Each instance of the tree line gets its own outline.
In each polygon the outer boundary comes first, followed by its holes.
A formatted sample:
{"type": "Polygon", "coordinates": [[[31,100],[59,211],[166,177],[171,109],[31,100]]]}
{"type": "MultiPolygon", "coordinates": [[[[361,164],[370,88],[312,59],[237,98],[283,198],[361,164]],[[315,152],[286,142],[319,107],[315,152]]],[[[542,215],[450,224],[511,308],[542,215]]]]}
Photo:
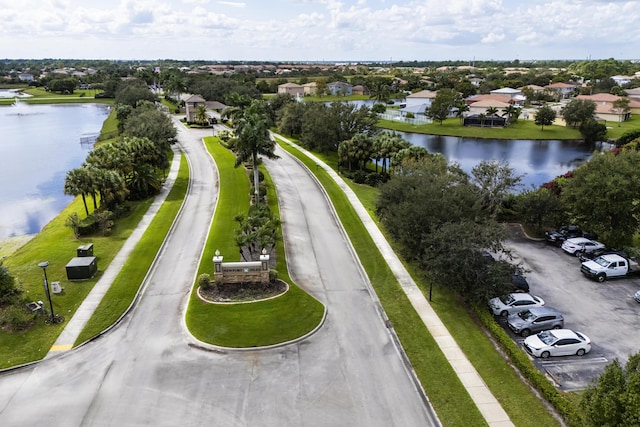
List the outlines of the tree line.
{"type": "Polygon", "coordinates": [[[105,235],[109,233],[113,224],[113,219],[126,211],[126,202],[130,200],[140,200],[158,193],[162,185],[161,173],[169,167],[169,146],[175,142],[177,133],[169,117],[157,108],[152,95],[142,81],[122,81],[115,99],[115,109],[119,124],[120,135],[115,141],[98,145],[90,152],[82,166],[68,172],[65,179],[64,190],[65,194],[82,197],[86,217],[81,221],[77,215],[72,215],[67,222],[76,236],[92,232],[97,225],[105,235]],[[94,211],[90,214],[87,198],[91,199],[94,211]]]}

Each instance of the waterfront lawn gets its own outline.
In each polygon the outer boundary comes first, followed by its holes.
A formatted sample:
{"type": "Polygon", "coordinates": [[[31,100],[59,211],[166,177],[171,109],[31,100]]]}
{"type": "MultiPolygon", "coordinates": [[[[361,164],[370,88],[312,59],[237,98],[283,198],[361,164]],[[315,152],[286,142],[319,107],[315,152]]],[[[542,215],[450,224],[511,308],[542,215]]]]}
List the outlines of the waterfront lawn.
{"type": "Polygon", "coordinates": [[[463,126],[458,118],[445,119],[442,124],[434,123],[415,125],[396,121],[386,120],[379,120],[376,126],[386,129],[407,132],[426,134],[467,137],[487,139],[512,139],[535,140],[578,140],[582,139],[580,132],[576,129],[558,125],[545,126],[543,130],[532,121],[521,119],[507,127],[503,128],[483,128],[479,127],[463,126]]]}
{"type": "Polygon", "coordinates": [[[183,203],[189,183],[189,168],[183,153],[182,153],[179,173],[167,198],[117,276],[76,341],[74,345],[78,345],[87,340],[97,335],[115,323],[131,304],[136,296],[142,283],[165,239],[183,203]]]}
{"type": "MultiPolygon", "coordinates": [[[[327,191],[381,302],[430,400],[444,425],[483,425],[484,421],[430,334],[417,315],[344,194],[330,177],[322,169],[317,170],[311,160],[293,147],[278,139],[282,147],[302,160],[316,175],[327,191]]],[[[529,426],[538,425],[558,425],[557,421],[550,415],[545,406],[521,379],[507,361],[495,350],[494,346],[454,294],[444,289],[437,288],[431,304],[457,342],[509,415],[515,425],[529,426]]],[[[377,190],[369,189],[363,192],[364,186],[350,184],[370,214],[374,211],[377,190]]],[[[407,265],[414,279],[424,292],[428,292],[428,284],[418,271],[407,265]]]]}
{"type": "MultiPolygon", "coordinates": [[[[280,297],[266,301],[243,304],[208,304],[199,299],[194,289],[191,295],[186,316],[187,325],[192,334],[201,341],[220,346],[235,348],[242,348],[271,345],[296,339],[310,332],[321,323],[324,313],[324,307],[320,302],[302,290],[289,279],[283,243],[276,246],[277,269],[279,278],[289,283],[289,291],[280,297]]],[[[218,138],[205,137],[207,148],[214,158],[219,172],[220,182],[220,190],[214,218],[197,274],[208,273],[212,276],[212,265],[211,260],[216,250],[220,250],[226,261],[239,261],[238,249],[233,236],[237,225],[233,219],[237,215],[246,215],[249,207],[249,180],[245,168],[233,168],[235,157],[230,151],[220,145],[218,138]]],[[[279,217],[277,196],[269,175],[265,169],[261,169],[265,177],[270,210],[279,217]]]]}
{"type": "Polygon", "coordinates": [[[66,322],[56,325],[44,325],[44,317],[39,317],[36,325],[25,333],[8,333],[0,330],[0,369],[41,359],[45,356],[59,334],[93,287],[147,210],[153,199],[150,199],[134,204],[131,213],[125,218],[118,219],[110,237],[98,235],[75,240],[71,229],[65,226],[66,219],[72,213],[76,213],[83,219],[85,215],[82,200],[78,197],[71,203],[39,233],[29,242],[5,260],[4,264],[19,282],[26,298],[30,301],[47,301],[43,288],[43,273],[38,263],[48,261],[47,275],[49,282],[59,281],[64,290],[61,294],[51,294],[55,313],[65,316],[66,322]],[[70,259],[76,256],[77,247],[87,243],[94,243],[94,254],[97,258],[98,272],[92,279],[72,282],[66,279],[66,265],[70,259]]]}

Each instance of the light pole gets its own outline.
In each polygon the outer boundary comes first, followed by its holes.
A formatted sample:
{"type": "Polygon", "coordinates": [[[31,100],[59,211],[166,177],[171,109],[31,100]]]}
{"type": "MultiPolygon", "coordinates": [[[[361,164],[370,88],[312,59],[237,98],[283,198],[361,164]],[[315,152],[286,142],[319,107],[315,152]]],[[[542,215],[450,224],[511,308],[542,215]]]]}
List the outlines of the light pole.
{"type": "Polygon", "coordinates": [[[54,320],[55,319],[51,296],[50,293],[48,281],[46,273],[46,268],[49,264],[47,260],[43,262],[39,263],[38,266],[43,269],[44,279],[43,284],[44,282],[44,289],[48,299],[50,306],[51,313],[50,315],[50,319],[51,323],[55,323],[54,320]]]}

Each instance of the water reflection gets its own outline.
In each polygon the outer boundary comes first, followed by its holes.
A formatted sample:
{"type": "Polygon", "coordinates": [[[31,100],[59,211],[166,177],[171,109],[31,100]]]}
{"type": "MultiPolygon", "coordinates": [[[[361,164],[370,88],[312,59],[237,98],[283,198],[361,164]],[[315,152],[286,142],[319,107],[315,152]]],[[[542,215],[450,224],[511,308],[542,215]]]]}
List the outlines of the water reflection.
{"type": "Polygon", "coordinates": [[[568,141],[552,140],[548,141],[528,140],[510,140],[480,139],[407,133],[400,132],[403,138],[414,145],[422,146],[431,152],[442,153],[449,162],[457,162],[465,171],[470,172],[472,168],[482,161],[495,160],[508,163],[518,175],[524,175],[523,182],[526,188],[533,186],[537,187],[546,182],[575,168],[589,159],[594,150],[611,149],[610,144],[601,144],[594,146],[587,146],[579,141],[568,141]]]}
{"type": "Polygon", "coordinates": [[[19,101],[16,105],[0,108],[0,127],[3,137],[0,143],[0,158],[2,162],[0,175],[0,239],[16,235],[36,233],[71,201],[72,197],[63,195],[64,180],[67,171],[79,166],[83,163],[92,145],[80,144],[81,136],[89,134],[97,134],[108,114],[108,106],[95,104],[51,105],[29,105],[19,101]]]}

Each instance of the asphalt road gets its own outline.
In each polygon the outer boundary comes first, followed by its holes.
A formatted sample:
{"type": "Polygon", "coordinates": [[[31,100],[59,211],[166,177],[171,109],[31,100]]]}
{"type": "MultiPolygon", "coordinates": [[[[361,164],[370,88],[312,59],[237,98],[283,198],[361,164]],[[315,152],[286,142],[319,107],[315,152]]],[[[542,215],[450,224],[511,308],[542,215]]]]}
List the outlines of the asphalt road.
{"type": "Polygon", "coordinates": [[[302,286],[328,306],[328,314],[324,326],[315,334],[300,342],[268,350],[233,351],[197,348],[183,325],[184,311],[215,204],[218,184],[213,164],[199,140],[212,131],[187,131],[178,125],[180,142],[191,161],[192,186],[183,212],[163,251],[138,304],[121,325],[101,338],[83,347],[0,377],[0,426],[125,426],[129,425],[186,426],[214,425],[219,426],[416,426],[433,425],[430,409],[416,388],[378,312],[349,246],[316,184],[293,160],[287,158],[267,163],[278,186],[287,251],[291,257],[290,272],[302,286]]]}
{"type": "MultiPolygon", "coordinates": [[[[624,364],[629,356],[640,351],[640,335],[637,331],[640,320],[640,305],[633,299],[633,295],[640,287],[640,277],[631,277],[598,283],[585,277],[580,271],[580,259],[567,254],[560,248],[550,245],[543,241],[534,241],[526,239],[517,232],[508,243],[517,256],[515,262],[520,261],[530,271],[526,275],[531,287],[531,293],[545,299],[545,305],[558,309],[564,316],[566,328],[577,330],[586,334],[592,340],[592,351],[583,357],[576,356],[553,358],[545,361],[535,360],[536,364],[547,373],[564,389],[582,389],[599,376],[606,365],[616,358],[624,364]]],[[[522,338],[517,338],[517,342],[522,342],[522,338]]]]}

